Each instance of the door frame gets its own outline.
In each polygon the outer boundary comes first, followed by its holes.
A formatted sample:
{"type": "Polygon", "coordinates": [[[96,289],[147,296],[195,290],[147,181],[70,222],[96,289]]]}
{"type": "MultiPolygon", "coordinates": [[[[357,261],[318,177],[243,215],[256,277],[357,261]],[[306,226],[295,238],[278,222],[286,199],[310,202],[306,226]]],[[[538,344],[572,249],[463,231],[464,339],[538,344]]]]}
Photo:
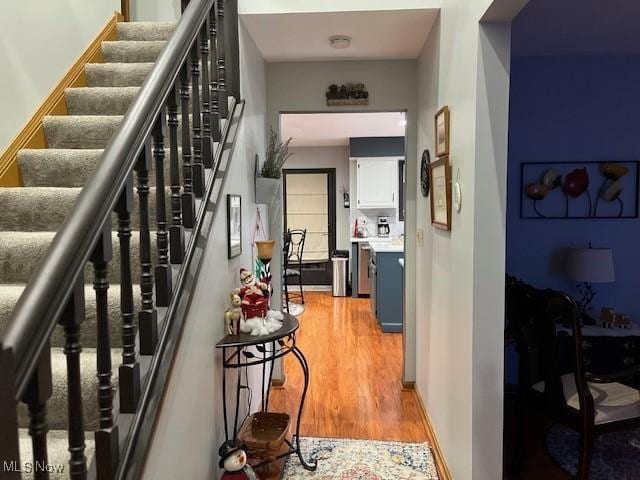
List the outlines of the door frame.
{"type": "MultiPolygon", "coordinates": [[[[287,221],[287,201],[286,174],[327,174],[328,188],[327,187],[328,197],[328,215],[329,257],[327,269],[330,273],[331,263],[331,252],[336,249],[336,206],[336,168],[285,168],[282,170],[283,178],[282,186],[283,190],[283,232],[286,232],[288,228],[287,221]]],[[[331,285],[331,279],[329,278],[328,283],[323,281],[319,281],[318,276],[310,275],[311,272],[304,272],[307,274],[302,276],[302,281],[303,285],[331,285]]]]}

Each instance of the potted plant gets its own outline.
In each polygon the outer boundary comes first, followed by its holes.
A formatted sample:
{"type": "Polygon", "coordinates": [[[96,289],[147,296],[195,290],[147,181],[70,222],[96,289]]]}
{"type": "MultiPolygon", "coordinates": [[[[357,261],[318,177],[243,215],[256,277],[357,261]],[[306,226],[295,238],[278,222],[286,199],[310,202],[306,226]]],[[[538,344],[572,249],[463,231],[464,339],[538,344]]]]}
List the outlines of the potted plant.
{"type": "Polygon", "coordinates": [[[280,141],[277,133],[271,130],[270,133],[269,145],[266,154],[266,158],[259,170],[256,180],[256,203],[270,204],[279,188],[281,175],[283,166],[289,157],[294,154],[288,152],[292,138],[287,139],[284,143],[280,141]]]}

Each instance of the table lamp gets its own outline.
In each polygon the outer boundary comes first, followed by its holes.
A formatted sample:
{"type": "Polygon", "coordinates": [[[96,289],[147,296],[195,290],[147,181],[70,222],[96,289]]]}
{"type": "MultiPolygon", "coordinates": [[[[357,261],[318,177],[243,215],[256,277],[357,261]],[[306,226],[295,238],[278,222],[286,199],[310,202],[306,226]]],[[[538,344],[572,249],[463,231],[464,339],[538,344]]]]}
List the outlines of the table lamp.
{"type": "Polygon", "coordinates": [[[610,283],[615,281],[615,277],[612,250],[608,248],[593,248],[590,243],[588,248],[570,248],[567,257],[567,274],[569,278],[582,283],[578,286],[581,297],[578,302],[580,306],[582,315],[586,317],[586,312],[590,310],[596,293],[592,283],[610,283]]]}

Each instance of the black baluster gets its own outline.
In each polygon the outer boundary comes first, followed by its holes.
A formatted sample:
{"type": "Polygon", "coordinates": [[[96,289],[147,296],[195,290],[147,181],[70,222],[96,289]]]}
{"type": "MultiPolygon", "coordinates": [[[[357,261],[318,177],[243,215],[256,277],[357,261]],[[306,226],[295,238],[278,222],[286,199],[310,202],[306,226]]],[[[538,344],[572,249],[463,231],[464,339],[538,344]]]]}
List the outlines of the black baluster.
{"type": "Polygon", "coordinates": [[[182,152],[183,172],[184,186],[181,198],[182,217],[185,228],[193,228],[195,225],[195,198],[193,192],[193,171],[191,161],[192,157],[191,150],[191,136],[189,116],[189,103],[190,99],[189,88],[189,64],[186,60],[181,69],[180,76],[180,85],[179,92],[181,104],[182,120],[182,152]]]}
{"type": "MultiPolygon", "coordinates": [[[[47,402],[51,395],[52,391],[51,362],[51,355],[49,345],[47,344],[40,356],[36,367],[22,400],[28,406],[29,418],[30,418],[28,432],[32,439],[33,457],[34,464],[47,465],[48,461],[47,436],[48,428],[46,413],[47,411],[47,402]]],[[[49,480],[49,474],[46,469],[34,469],[34,478],[37,480],[49,480]]]]}
{"type": "Polygon", "coordinates": [[[166,130],[165,115],[164,109],[161,109],[152,131],[153,145],[153,155],[155,164],[156,184],[156,211],[158,264],[155,268],[156,296],[156,305],[164,307],[169,305],[172,289],[172,282],[171,271],[168,252],[169,244],[168,237],[165,192],[164,165],[165,160],[164,143],[164,139],[166,130]]]}
{"type": "Polygon", "coordinates": [[[141,300],[141,309],[139,313],[140,354],[145,355],[153,355],[158,341],[157,322],[157,313],[153,300],[153,294],[154,278],[152,273],[150,227],[148,199],[149,195],[149,173],[152,163],[151,146],[148,140],[137,160],[136,171],[138,184],[137,189],[139,199],[140,235],[140,261],[141,273],[140,278],[141,300]]]}
{"type": "Polygon", "coordinates": [[[121,272],[120,285],[121,301],[120,305],[123,349],[122,356],[123,361],[119,368],[119,378],[120,412],[125,413],[135,413],[140,395],[140,369],[136,352],[136,332],[134,318],[134,309],[131,260],[131,238],[132,234],[130,223],[131,213],[133,209],[133,180],[131,174],[117,203],[115,209],[118,219],[118,235],[120,247],[120,268],[121,272]]]}
{"type": "Polygon", "coordinates": [[[85,316],[84,276],[81,274],[59,322],[63,328],[65,337],[64,352],[66,359],[67,372],[68,424],[68,449],[70,453],[69,470],[69,476],[71,480],[84,480],[87,476],[87,471],[85,451],[85,434],[83,412],[82,387],[80,356],[82,349],[80,338],[80,327],[84,320],[85,316]]]}
{"type": "Polygon", "coordinates": [[[226,36],[227,53],[226,64],[226,84],[228,95],[235,97],[237,103],[240,101],[240,83],[239,60],[239,43],[238,20],[238,0],[226,0],[225,5],[225,18],[226,26],[225,30],[226,36]]]}
{"type": "Polygon", "coordinates": [[[91,257],[94,269],[94,289],[96,293],[97,333],[97,366],[98,388],[99,428],[95,433],[96,462],[97,478],[101,480],[110,480],[114,477],[119,461],[119,435],[118,426],[114,424],[113,413],[113,396],[109,309],[108,302],[108,264],[112,257],[112,250],[110,221],[108,220],[91,257]]]}
{"type": "Polygon", "coordinates": [[[0,342],[0,433],[0,458],[7,461],[8,464],[15,465],[15,471],[4,471],[2,478],[8,480],[21,480],[21,474],[18,470],[21,462],[19,448],[17,404],[16,400],[15,385],[15,363],[12,350],[5,347],[0,342]]]}
{"type": "Polygon", "coordinates": [[[228,119],[228,96],[226,88],[226,73],[225,58],[226,60],[225,45],[224,16],[224,0],[217,0],[217,39],[218,71],[218,101],[220,118],[228,119]]]}
{"type": "Polygon", "coordinates": [[[205,168],[213,168],[213,147],[211,133],[210,98],[209,67],[209,33],[208,22],[206,19],[199,33],[202,71],[201,73],[202,79],[202,135],[201,133],[203,163],[205,168]]]}
{"type": "Polygon", "coordinates": [[[169,153],[170,181],[170,201],[172,221],[169,229],[170,251],[170,262],[173,264],[180,264],[184,261],[185,242],[184,229],[182,223],[180,174],[180,170],[178,150],[178,113],[179,83],[176,82],[167,99],[167,105],[170,149],[169,153]]]}
{"type": "Polygon", "coordinates": [[[209,39],[210,61],[209,65],[211,104],[211,128],[212,140],[215,142],[221,142],[221,134],[219,108],[218,95],[218,74],[217,65],[218,61],[217,48],[217,36],[215,7],[211,7],[209,15],[209,39]]]}
{"type": "MultiPolygon", "coordinates": [[[[196,198],[201,198],[204,194],[204,168],[202,158],[201,122],[200,105],[200,86],[199,79],[200,75],[198,42],[196,39],[191,48],[190,54],[192,87],[192,120],[193,142],[193,162],[192,166],[193,176],[193,190],[196,198]]],[[[183,117],[186,112],[183,111],[183,117]]]]}

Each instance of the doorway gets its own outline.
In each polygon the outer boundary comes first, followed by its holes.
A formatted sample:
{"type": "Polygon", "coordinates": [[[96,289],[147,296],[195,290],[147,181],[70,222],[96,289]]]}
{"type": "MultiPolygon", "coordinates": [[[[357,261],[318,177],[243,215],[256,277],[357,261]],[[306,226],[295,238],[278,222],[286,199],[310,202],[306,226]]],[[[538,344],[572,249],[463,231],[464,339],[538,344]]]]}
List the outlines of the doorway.
{"type": "Polygon", "coordinates": [[[331,261],[331,253],[336,249],[336,174],[335,169],[311,168],[307,169],[283,169],[284,227],[285,232],[291,230],[305,230],[304,246],[301,257],[301,277],[303,285],[330,285],[332,280],[331,261]]]}

